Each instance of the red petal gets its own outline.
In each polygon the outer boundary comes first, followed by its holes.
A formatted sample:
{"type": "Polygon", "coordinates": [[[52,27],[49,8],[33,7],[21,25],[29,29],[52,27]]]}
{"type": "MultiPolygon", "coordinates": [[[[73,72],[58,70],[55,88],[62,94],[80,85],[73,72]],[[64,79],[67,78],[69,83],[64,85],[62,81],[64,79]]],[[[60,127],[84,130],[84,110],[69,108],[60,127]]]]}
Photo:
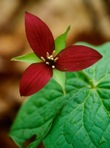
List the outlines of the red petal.
{"type": "Polygon", "coordinates": [[[75,45],[70,47],[69,47],[63,50],[57,55],[58,59],[56,62],[56,63],[55,67],[61,71],[78,71],[86,68],[92,65],[102,58],[102,55],[95,50],[91,48],[84,46],[75,45]]]}
{"type": "Polygon", "coordinates": [[[46,24],[36,16],[31,14],[27,12],[25,14],[25,26],[27,38],[30,45],[33,50],[37,55],[37,56],[41,57],[42,55],[45,59],[46,55],[46,52],[49,52],[50,54],[51,55],[54,49],[54,41],[53,36],[50,30],[46,24]]]}
{"type": "Polygon", "coordinates": [[[44,63],[43,62],[41,63],[35,63],[30,65],[25,71],[22,77],[20,85],[20,92],[21,96],[27,96],[31,95],[35,93],[41,89],[45,86],[52,76],[52,69],[44,63]]]}

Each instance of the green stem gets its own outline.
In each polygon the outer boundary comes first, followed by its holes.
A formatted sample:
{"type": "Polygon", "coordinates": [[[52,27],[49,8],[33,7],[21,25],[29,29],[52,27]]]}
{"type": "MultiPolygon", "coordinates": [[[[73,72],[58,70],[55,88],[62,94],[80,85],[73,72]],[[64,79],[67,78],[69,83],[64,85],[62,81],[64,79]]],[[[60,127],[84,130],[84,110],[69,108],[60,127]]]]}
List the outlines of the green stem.
{"type": "Polygon", "coordinates": [[[65,87],[62,87],[62,90],[65,97],[66,95],[66,91],[65,87]]]}

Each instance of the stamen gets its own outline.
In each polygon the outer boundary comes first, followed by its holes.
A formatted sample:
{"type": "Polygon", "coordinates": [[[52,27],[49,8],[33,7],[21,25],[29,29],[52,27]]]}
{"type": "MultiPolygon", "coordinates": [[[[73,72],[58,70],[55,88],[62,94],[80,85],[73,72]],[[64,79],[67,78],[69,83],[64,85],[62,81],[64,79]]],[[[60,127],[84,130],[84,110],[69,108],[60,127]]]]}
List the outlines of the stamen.
{"type": "Polygon", "coordinates": [[[58,59],[58,58],[57,56],[54,60],[55,63],[58,59]]]}
{"type": "Polygon", "coordinates": [[[52,66],[53,70],[55,67],[53,64],[52,66]]]}
{"type": "Polygon", "coordinates": [[[55,49],[52,53],[53,58],[55,54],[55,49]]]}
{"type": "Polygon", "coordinates": [[[52,57],[49,58],[52,60],[54,60],[54,58],[52,57]]]}
{"type": "Polygon", "coordinates": [[[46,61],[44,57],[41,57],[41,59],[45,62],[46,61]]]}
{"type": "MultiPolygon", "coordinates": [[[[45,62],[48,66],[49,64],[54,70],[55,66],[54,64],[58,59],[58,57],[55,57],[54,59],[55,49],[52,53],[52,55],[50,55],[47,51],[46,56],[45,62]]],[[[43,58],[43,60],[44,60],[44,59],[43,58]]]]}
{"type": "Polygon", "coordinates": [[[49,62],[46,62],[47,65],[49,65],[49,62]]]}
{"type": "Polygon", "coordinates": [[[49,57],[49,53],[48,52],[46,53],[47,59],[49,57]]]}
{"type": "Polygon", "coordinates": [[[47,58],[47,59],[51,59],[49,55],[47,58]]]}
{"type": "Polygon", "coordinates": [[[47,55],[47,59],[54,60],[54,59],[53,55],[47,55]]]}
{"type": "Polygon", "coordinates": [[[48,56],[51,58],[53,58],[53,55],[48,56]]]}

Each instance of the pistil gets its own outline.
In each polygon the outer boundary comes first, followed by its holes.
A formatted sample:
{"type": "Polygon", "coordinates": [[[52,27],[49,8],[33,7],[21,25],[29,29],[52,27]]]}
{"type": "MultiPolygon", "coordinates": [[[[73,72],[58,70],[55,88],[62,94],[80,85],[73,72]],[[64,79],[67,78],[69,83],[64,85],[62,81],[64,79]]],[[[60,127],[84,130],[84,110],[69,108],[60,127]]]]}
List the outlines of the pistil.
{"type": "Polygon", "coordinates": [[[55,57],[54,59],[55,51],[53,51],[52,55],[49,55],[48,51],[46,54],[46,58],[42,57],[40,58],[44,61],[42,62],[46,62],[44,63],[50,66],[54,69],[55,67],[54,63],[55,65],[55,63],[58,59],[58,57],[55,57]]]}

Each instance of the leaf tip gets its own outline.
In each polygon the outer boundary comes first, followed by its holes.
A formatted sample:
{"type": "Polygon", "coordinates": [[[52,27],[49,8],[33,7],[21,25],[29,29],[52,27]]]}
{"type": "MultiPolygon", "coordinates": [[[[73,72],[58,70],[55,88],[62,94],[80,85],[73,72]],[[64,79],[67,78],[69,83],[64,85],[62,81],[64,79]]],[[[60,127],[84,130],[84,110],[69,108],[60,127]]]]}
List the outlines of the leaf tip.
{"type": "Polygon", "coordinates": [[[67,28],[66,32],[68,32],[70,30],[71,26],[70,24],[67,28]]]}
{"type": "Polygon", "coordinates": [[[69,25],[66,30],[64,34],[66,33],[66,36],[70,30],[71,25],[69,25]]]}
{"type": "Polygon", "coordinates": [[[10,61],[16,61],[16,59],[15,58],[11,58],[10,61]]]}

